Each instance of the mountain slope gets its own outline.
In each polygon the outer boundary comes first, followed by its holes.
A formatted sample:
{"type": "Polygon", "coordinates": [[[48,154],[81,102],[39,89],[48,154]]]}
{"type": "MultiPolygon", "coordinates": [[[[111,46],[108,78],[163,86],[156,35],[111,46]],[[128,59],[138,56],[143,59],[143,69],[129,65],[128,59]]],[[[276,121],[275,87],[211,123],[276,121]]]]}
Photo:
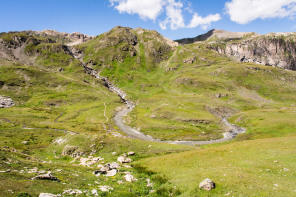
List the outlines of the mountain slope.
{"type": "MultiPolygon", "coordinates": [[[[251,147],[264,151],[254,155],[264,159],[273,146],[280,165],[293,171],[292,152],[285,149],[294,143],[295,129],[296,72],[290,70],[238,61],[216,52],[228,44],[239,42],[245,42],[249,39],[265,42],[262,36],[254,38],[247,36],[234,41],[215,39],[184,45],[179,45],[154,31],[138,28],[134,29],[118,26],[103,34],[93,37],[77,34],[65,34],[49,30],[42,32],[14,32],[1,34],[0,65],[0,95],[10,97],[16,104],[10,108],[0,108],[0,167],[1,175],[0,194],[4,196],[13,196],[17,193],[28,193],[36,196],[43,191],[61,195],[66,189],[77,189],[91,195],[93,189],[97,189],[100,196],[178,196],[194,196],[198,190],[201,195],[223,195],[230,191],[229,182],[221,180],[224,175],[219,173],[229,169],[230,183],[240,183],[254,189],[261,194],[272,194],[274,188],[264,185],[264,191],[256,186],[253,177],[259,173],[254,163],[263,162],[252,156],[254,151],[251,147]],[[124,108],[124,100],[108,89],[107,82],[126,94],[126,98],[137,106],[124,118],[124,123],[148,135],[161,140],[208,140],[221,138],[226,131],[232,132],[220,122],[226,117],[231,123],[247,128],[246,133],[238,135],[234,141],[200,148],[130,139],[115,125],[113,118],[116,112],[124,108]],[[131,151],[136,153],[132,158],[131,169],[123,164],[115,176],[95,176],[94,171],[102,169],[98,165],[115,162],[120,155],[131,151]],[[218,189],[206,194],[197,189],[200,179],[213,177],[217,183],[218,189]],[[55,182],[30,179],[43,170],[52,172],[61,182],[55,182]],[[124,181],[126,174],[131,174],[139,180],[131,183],[124,181]],[[100,191],[98,186],[109,186],[113,188],[112,193],[100,191]],[[84,167],[83,161],[94,159],[94,163],[84,167]],[[233,171],[226,166],[230,162],[238,171],[233,171]],[[246,179],[241,181],[236,172],[242,173],[246,179]],[[241,160],[241,154],[252,161],[241,160]],[[190,182],[188,190],[183,182],[190,182]],[[219,159],[228,161],[225,166],[219,159]],[[237,165],[238,161],[244,161],[243,165],[237,165]],[[187,172],[195,172],[195,178],[187,172]],[[196,165],[202,161],[204,166],[196,165]],[[166,170],[162,166],[170,166],[166,170]],[[155,184],[149,185],[150,180],[155,184]]],[[[277,172],[281,169],[276,167],[270,174],[273,178],[268,180],[268,174],[261,179],[266,185],[275,184],[282,185],[283,180],[293,182],[293,172],[283,179],[277,172]]],[[[245,195],[250,194],[243,187],[237,186],[233,191],[235,195],[245,195]]],[[[286,196],[291,194],[291,185],[285,190],[276,191],[286,196]]],[[[273,161],[261,167],[272,170],[273,161]]],[[[283,47],[286,42],[276,42],[283,47]]]]}

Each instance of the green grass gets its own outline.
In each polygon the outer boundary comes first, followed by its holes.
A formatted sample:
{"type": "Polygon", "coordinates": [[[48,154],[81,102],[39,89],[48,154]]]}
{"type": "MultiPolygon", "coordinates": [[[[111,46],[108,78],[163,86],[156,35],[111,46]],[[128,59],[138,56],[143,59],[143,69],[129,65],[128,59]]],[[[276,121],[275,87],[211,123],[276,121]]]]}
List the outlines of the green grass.
{"type": "Polygon", "coordinates": [[[295,170],[295,157],[291,156],[294,154],[296,137],[289,137],[287,138],[279,138],[256,140],[239,142],[213,147],[176,154],[172,154],[160,157],[151,158],[138,161],[137,164],[155,173],[166,176],[169,182],[179,188],[182,193],[181,196],[221,196],[227,194],[231,196],[295,196],[295,190],[294,186],[296,177],[295,170]],[[216,189],[209,192],[198,188],[199,183],[206,178],[212,179],[216,184],[216,189]]]}

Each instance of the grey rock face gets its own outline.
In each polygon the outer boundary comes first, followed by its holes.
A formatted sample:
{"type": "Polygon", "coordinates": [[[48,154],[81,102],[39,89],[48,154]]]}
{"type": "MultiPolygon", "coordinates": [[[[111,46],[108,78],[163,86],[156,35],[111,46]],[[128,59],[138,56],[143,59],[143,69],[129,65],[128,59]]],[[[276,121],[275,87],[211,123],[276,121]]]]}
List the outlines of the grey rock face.
{"type": "Polygon", "coordinates": [[[224,43],[221,45],[212,46],[210,47],[220,53],[222,53],[229,57],[233,57],[237,60],[243,62],[249,62],[281,68],[291,70],[296,70],[296,49],[295,44],[293,40],[295,38],[286,38],[276,35],[271,36],[263,36],[247,40],[231,43],[224,43]]]}

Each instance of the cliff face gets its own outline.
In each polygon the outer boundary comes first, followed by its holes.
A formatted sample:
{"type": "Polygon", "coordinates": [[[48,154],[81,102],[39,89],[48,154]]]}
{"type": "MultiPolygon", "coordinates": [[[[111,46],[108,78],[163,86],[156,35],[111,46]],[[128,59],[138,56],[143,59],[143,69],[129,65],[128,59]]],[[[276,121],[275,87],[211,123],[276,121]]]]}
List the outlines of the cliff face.
{"type": "Polygon", "coordinates": [[[210,49],[211,48],[230,57],[233,57],[237,60],[243,62],[251,62],[266,65],[283,68],[283,69],[296,70],[296,46],[295,42],[296,34],[292,33],[288,34],[269,34],[246,40],[236,41],[237,42],[215,43],[210,45],[210,49]]]}

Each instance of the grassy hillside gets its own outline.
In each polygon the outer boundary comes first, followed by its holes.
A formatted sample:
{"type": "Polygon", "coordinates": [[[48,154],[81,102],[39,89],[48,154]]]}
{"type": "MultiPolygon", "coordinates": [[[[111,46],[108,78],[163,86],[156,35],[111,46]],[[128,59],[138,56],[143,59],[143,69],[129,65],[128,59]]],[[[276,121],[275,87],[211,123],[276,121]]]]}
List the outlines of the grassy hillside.
{"type": "MultiPolygon", "coordinates": [[[[291,71],[249,63],[240,63],[216,53],[207,48],[207,44],[193,44],[180,46],[174,50],[166,60],[156,64],[152,69],[148,69],[146,65],[150,65],[145,47],[141,44],[146,40],[139,36],[138,41],[140,49],[135,57],[127,57],[121,62],[114,60],[111,66],[96,67],[101,71],[101,75],[106,76],[127,93],[130,98],[138,105],[126,118],[126,122],[132,126],[151,136],[165,140],[201,140],[221,138],[225,128],[220,124],[221,117],[231,117],[232,122],[248,128],[248,139],[255,134],[257,138],[290,135],[294,133],[295,123],[291,120],[295,118],[293,111],[295,107],[295,73],[291,71]],[[257,130],[253,126],[256,122],[261,123],[257,130]],[[260,114],[260,118],[255,119],[254,114],[260,114]],[[285,118],[278,119],[279,114],[285,118]],[[273,113],[263,113],[269,110],[273,113]],[[276,134],[271,130],[276,130],[276,134]]],[[[92,40],[86,51],[85,62],[89,55],[93,43],[102,43],[97,40],[92,40]]]]}
{"type": "Polygon", "coordinates": [[[295,188],[294,188],[296,177],[295,170],[295,157],[291,156],[294,154],[296,137],[288,137],[284,138],[277,138],[239,142],[224,145],[216,147],[201,149],[177,154],[173,154],[161,157],[151,158],[137,162],[148,171],[153,171],[165,176],[171,184],[177,186],[181,191],[183,196],[275,196],[295,196],[295,188]],[[216,184],[216,189],[209,192],[198,188],[198,184],[206,178],[212,179],[216,184]]]}
{"type": "Polygon", "coordinates": [[[117,27],[82,44],[71,47],[65,45],[66,38],[22,33],[5,33],[0,35],[1,40],[14,49],[20,47],[21,58],[10,61],[0,58],[0,95],[10,96],[15,103],[12,108],[0,108],[0,196],[38,196],[42,191],[61,195],[65,189],[78,189],[90,196],[92,190],[104,185],[112,186],[112,193],[98,191],[100,196],[219,196],[226,194],[232,196],[293,196],[295,180],[294,153],[296,119],[296,72],[249,63],[240,63],[208,49],[207,43],[200,43],[177,46],[154,31],[117,27]],[[227,128],[220,122],[224,116],[231,122],[247,129],[246,134],[241,134],[231,142],[200,147],[176,145],[128,139],[114,124],[113,115],[124,105],[118,96],[111,92],[96,79],[85,73],[82,63],[74,57],[72,53],[80,57],[84,64],[97,70],[101,75],[106,77],[125,92],[127,97],[137,105],[125,118],[125,123],[155,138],[166,140],[205,140],[221,138],[227,128]],[[96,177],[93,172],[99,169],[98,165],[116,161],[117,157],[132,150],[137,154],[131,157],[133,162],[129,164],[132,168],[122,166],[116,176],[107,177],[103,175],[96,177]],[[198,189],[198,183],[207,177],[216,181],[217,188],[209,193],[198,189]],[[30,180],[39,173],[31,169],[51,173],[61,181],[30,180]],[[90,166],[83,166],[80,159],[86,159],[90,156],[105,158],[90,166]],[[130,183],[125,181],[123,176],[129,172],[137,178],[137,182],[130,183]],[[35,61],[29,65],[25,64],[23,57],[35,61]],[[149,186],[147,179],[154,184],[149,186]]]}

